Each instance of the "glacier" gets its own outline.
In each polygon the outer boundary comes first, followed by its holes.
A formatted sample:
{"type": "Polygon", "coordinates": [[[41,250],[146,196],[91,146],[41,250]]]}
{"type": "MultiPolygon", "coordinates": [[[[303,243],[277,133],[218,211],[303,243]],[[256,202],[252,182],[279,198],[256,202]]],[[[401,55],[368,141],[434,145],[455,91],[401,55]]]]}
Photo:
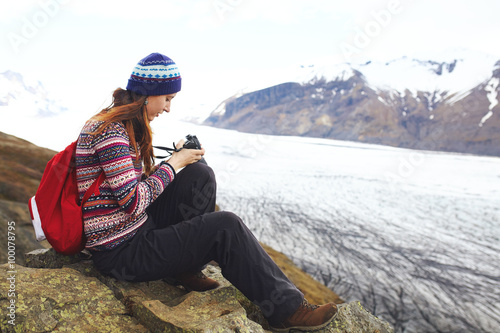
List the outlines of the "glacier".
{"type": "Polygon", "coordinates": [[[332,140],[251,134],[213,128],[186,123],[164,121],[154,124],[156,144],[164,144],[183,137],[186,133],[196,134],[207,151],[205,160],[214,168],[218,181],[218,203],[222,209],[232,211],[242,217],[259,240],[288,255],[299,266],[332,289],[347,301],[359,300],[376,315],[392,324],[397,332],[495,332],[500,324],[500,210],[500,158],[413,150],[332,140]]]}

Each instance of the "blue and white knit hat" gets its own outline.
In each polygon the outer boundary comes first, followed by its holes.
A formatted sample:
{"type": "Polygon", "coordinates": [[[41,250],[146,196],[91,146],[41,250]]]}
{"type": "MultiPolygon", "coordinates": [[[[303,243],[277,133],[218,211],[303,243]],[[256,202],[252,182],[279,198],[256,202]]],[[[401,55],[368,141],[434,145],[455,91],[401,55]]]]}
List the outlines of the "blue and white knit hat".
{"type": "Polygon", "coordinates": [[[139,61],[139,62],[135,67],[128,81],[127,89],[142,95],[150,96],[161,95],[166,95],[176,93],[181,90],[181,77],[177,66],[174,61],[166,56],[159,53],[153,53],[139,61]]]}

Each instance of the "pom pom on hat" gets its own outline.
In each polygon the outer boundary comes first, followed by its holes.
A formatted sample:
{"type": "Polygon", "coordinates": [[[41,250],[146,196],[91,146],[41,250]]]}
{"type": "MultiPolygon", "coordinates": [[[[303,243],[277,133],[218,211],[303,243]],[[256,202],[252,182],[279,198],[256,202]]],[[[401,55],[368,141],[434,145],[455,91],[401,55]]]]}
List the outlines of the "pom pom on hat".
{"type": "Polygon", "coordinates": [[[139,62],[134,68],[127,85],[127,89],[142,95],[150,96],[161,95],[167,95],[175,93],[181,90],[181,77],[177,66],[174,61],[166,56],[159,53],[153,53],[139,61],[139,62]]]}

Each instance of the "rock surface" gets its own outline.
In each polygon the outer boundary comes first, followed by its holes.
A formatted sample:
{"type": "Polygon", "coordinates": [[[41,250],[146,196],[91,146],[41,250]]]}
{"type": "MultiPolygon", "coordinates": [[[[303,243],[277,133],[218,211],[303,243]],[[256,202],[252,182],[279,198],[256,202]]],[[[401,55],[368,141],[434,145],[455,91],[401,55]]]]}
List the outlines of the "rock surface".
{"type": "Polygon", "coordinates": [[[15,318],[7,316],[6,312],[11,299],[5,291],[9,289],[7,277],[12,275],[10,266],[6,264],[1,267],[1,302],[2,319],[1,326],[2,332],[13,332],[90,331],[102,331],[103,326],[110,332],[114,331],[133,332],[147,332],[146,328],[140,325],[136,319],[129,316],[123,303],[116,299],[111,290],[104,285],[95,277],[86,276],[75,270],[67,267],[59,269],[34,269],[16,265],[14,269],[16,279],[15,286],[17,297],[15,304],[15,318]],[[14,320],[11,324],[8,320],[14,320]]]}
{"type": "MultiPolygon", "coordinates": [[[[266,332],[270,329],[260,310],[227,281],[222,276],[217,266],[209,265],[204,270],[205,274],[220,281],[221,285],[218,289],[205,292],[188,292],[180,287],[173,286],[162,281],[135,283],[121,281],[101,275],[94,267],[91,260],[86,260],[85,253],[68,259],[47,249],[34,251],[26,255],[26,264],[37,268],[6,264],[0,267],[0,276],[1,332],[39,332],[60,331],[83,332],[93,331],[98,332],[266,332]],[[8,322],[12,320],[8,307],[13,298],[15,302],[15,326],[8,322]],[[12,297],[12,280],[6,279],[15,276],[15,297],[12,297]],[[45,265],[58,268],[41,268],[45,265]]],[[[375,317],[363,308],[359,302],[339,305],[339,313],[336,319],[326,328],[318,332],[394,332],[388,324],[375,317]]]]}

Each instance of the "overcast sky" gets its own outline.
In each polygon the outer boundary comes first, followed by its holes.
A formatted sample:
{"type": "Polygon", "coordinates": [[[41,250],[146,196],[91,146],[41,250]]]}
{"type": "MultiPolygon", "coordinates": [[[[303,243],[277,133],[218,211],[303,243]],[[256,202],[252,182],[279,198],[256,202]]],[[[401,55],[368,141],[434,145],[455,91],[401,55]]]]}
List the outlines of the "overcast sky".
{"type": "Polygon", "coordinates": [[[346,1],[324,0],[147,0],[137,1],[110,0],[24,0],[20,1],[2,1],[0,5],[1,37],[0,71],[14,70],[29,78],[40,80],[55,99],[61,99],[68,108],[86,107],[92,115],[116,87],[124,87],[135,63],[151,52],[161,52],[172,58],[179,66],[183,80],[183,89],[177,100],[177,105],[187,114],[200,106],[213,109],[221,101],[248,85],[263,82],[277,70],[320,62],[341,63],[381,59],[386,60],[418,54],[434,54],[451,48],[464,47],[500,56],[500,44],[497,37],[500,30],[500,1],[496,0],[354,0],[346,1]]]}

